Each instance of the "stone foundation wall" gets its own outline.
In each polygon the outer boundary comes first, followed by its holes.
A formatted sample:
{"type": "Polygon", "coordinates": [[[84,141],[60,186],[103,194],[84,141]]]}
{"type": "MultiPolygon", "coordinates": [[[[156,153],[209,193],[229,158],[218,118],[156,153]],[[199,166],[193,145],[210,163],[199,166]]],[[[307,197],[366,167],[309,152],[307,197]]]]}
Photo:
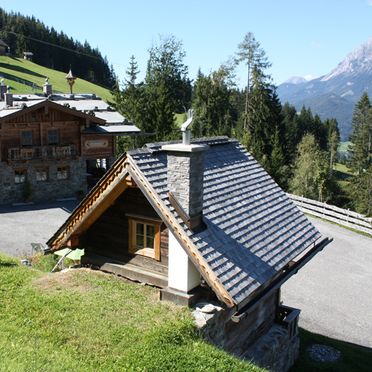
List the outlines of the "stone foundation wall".
{"type": "Polygon", "coordinates": [[[87,190],[86,177],[86,162],[84,158],[79,158],[74,160],[49,163],[33,163],[31,162],[19,164],[12,166],[4,162],[0,162],[0,204],[8,204],[17,202],[34,201],[36,202],[41,201],[54,200],[57,198],[76,196],[85,194],[87,190]],[[16,184],[14,179],[15,177],[14,169],[21,169],[26,171],[27,175],[27,183],[16,184]],[[67,180],[57,180],[57,166],[69,166],[69,175],[67,180]],[[48,168],[48,180],[44,181],[36,181],[36,168],[48,168]]]}
{"type": "Polygon", "coordinates": [[[275,315],[277,307],[275,301],[277,294],[277,292],[261,303],[238,322],[231,321],[232,312],[216,304],[210,303],[201,303],[197,304],[193,312],[195,322],[204,337],[210,342],[230,353],[235,355],[243,359],[253,360],[255,364],[276,372],[284,372],[289,370],[298,356],[299,350],[299,339],[297,327],[297,319],[290,325],[275,323],[275,315]]]}

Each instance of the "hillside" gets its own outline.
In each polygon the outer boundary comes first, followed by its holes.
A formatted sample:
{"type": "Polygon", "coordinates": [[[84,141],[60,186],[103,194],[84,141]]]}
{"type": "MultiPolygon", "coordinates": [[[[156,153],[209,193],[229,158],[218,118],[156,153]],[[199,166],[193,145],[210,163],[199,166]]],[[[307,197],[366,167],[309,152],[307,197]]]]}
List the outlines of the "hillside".
{"type": "MultiPolygon", "coordinates": [[[[4,83],[10,86],[12,93],[42,93],[42,87],[45,81],[45,77],[49,77],[49,81],[53,86],[53,91],[61,93],[69,93],[69,87],[66,81],[65,77],[68,71],[62,72],[41,66],[33,62],[22,59],[5,56],[0,56],[0,77],[4,77],[4,83]]],[[[76,93],[94,93],[106,101],[112,100],[111,94],[109,90],[79,78],[78,77],[72,90],[76,93]]]]}
{"type": "Polygon", "coordinates": [[[158,291],[148,286],[143,286],[99,272],[86,269],[73,270],[52,274],[43,273],[35,269],[18,265],[15,261],[0,254],[0,371],[7,371],[196,371],[237,371],[258,372],[263,370],[247,362],[241,361],[204,341],[197,332],[188,309],[159,301],[158,291]]]}
{"type": "Polygon", "coordinates": [[[342,141],[347,140],[351,132],[351,119],[354,106],[361,96],[363,92],[372,93],[372,38],[352,52],[329,73],[316,79],[306,81],[296,78],[292,78],[278,87],[278,94],[282,102],[288,102],[295,106],[299,111],[303,105],[311,108],[313,112],[319,114],[322,119],[334,117],[338,120],[342,141]]]}
{"type": "Polygon", "coordinates": [[[32,52],[34,62],[40,65],[61,71],[67,71],[71,65],[75,74],[93,83],[101,85],[110,89],[115,83],[115,74],[112,66],[110,67],[107,58],[103,57],[98,48],[92,48],[87,40],[83,43],[66,34],[62,31],[58,31],[52,27],[46,25],[41,21],[33,16],[25,16],[17,12],[7,12],[0,7],[0,39],[9,46],[11,55],[15,57],[23,57],[23,52],[32,52]]]}

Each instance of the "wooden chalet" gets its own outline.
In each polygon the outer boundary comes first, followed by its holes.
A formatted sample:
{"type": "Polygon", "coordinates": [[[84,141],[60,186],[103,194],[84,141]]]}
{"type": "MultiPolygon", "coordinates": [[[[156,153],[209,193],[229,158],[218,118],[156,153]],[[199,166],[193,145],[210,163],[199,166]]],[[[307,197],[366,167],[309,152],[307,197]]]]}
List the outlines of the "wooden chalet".
{"type": "Polygon", "coordinates": [[[73,95],[53,94],[51,84],[46,80],[43,95],[15,95],[7,91],[7,87],[1,83],[0,88],[0,204],[29,201],[40,201],[85,194],[89,185],[98,180],[109,166],[115,161],[115,139],[117,135],[127,135],[140,132],[135,126],[124,123],[125,119],[98,97],[91,95],[73,95]]]}
{"type": "Polygon", "coordinates": [[[192,144],[166,143],[147,144],[144,148],[128,152],[116,161],[110,169],[48,242],[48,253],[67,247],[85,247],[83,263],[98,267],[102,270],[118,274],[130,279],[151,284],[160,287],[160,298],[190,305],[201,296],[208,298],[215,296],[228,313],[228,319],[222,328],[226,333],[227,345],[235,345],[231,334],[244,334],[244,344],[248,345],[265,333],[275,324],[287,320],[289,338],[296,337],[298,312],[280,305],[280,286],[328,243],[294,204],[265,171],[237,141],[222,137],[193,140],[192,144]]]}

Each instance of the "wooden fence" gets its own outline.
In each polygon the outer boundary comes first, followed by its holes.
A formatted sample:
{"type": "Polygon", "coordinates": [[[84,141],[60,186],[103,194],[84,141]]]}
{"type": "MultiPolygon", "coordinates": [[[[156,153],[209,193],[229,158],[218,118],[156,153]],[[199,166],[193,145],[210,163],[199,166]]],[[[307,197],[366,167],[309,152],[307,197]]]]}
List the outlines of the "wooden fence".
{"type": "Polygon", "coordinates": [[[365,216],[357,213],[353,211],[343,209],[335,206],[309,199],[299,196],[291,194],[287,194],[296,205],[304,212],[336,223],[345,226],[368,234],[372,236],[372,219],[365,216]]]}

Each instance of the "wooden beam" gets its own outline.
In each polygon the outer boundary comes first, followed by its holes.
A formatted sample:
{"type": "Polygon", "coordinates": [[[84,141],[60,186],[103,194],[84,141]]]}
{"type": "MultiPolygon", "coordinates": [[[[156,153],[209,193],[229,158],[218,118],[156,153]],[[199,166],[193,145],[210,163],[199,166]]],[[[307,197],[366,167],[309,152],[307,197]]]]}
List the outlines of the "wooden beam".
{"type": "Polygon", "coordinates": [[[75,231],[75,234],[80,234],[85,231],[105,212],[115,201],[126,189],[128,187],[126,182],[117,182],[115,186],[108,191],[98,201],[97,199],[96,207],[91,209],[90,212],[86,213],[79,226],[75,231]]]}

